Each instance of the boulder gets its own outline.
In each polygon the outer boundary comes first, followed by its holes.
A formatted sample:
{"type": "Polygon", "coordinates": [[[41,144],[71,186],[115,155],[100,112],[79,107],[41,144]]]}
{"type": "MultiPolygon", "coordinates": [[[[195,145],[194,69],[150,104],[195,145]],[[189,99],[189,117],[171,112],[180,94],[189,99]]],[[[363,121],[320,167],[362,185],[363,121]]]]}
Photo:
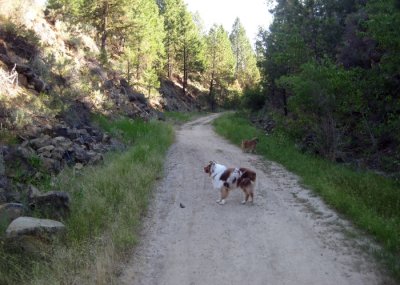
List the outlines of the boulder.
{"type": "Polygon", "coordinates": [[[55,127],[53,131],[54,131],[54,133],[58,138],[58,136],[63,137],[67,137],[68,135],[68,128],[62,125],[59,125],[55,127]]]}
{"type": "Polygon", "coordinates": [[[48,146],[44,146],[38,149],[37,151],[38,153],[51,152],[55,149],[55,146],[51,145],[46,145],[48,146]]]}
{"type": "Polygon", "coordinates": [[[70,210],[70,198],[69,194],[65,192],[51,191],[46,193],[40,194],[40,192],[32,191],[34,192],[30,192],[29,199],[29,205],[32,210],[37,211],[46,216],[55,219],[63,219],[69,214],[70,210]]]}
{"type": "Polygon", "coordinates": [[[44,156],[49,154],[46,153],[45,155],[41,155],[41,161],[42,159],[43,166],[46,170],[53,173],[58,173],[60,170],[61,172],[61,162],[57,160],[44,156]]]}
{"type": "Polygon", "coordinates": [[[35,149],[39,149],[43,147],[48,146],[50,143],[51,137],[48,135],[41,135],[41,136],[35,139],[30,140],[30,142],[31,146],[35,148],[35,149]]]}
{"type": "Polygon", "coordinates": [[[4,222],[8,224],[10,223],[17,218],[23,215],[25,211],[25,208],[23,204],[19,203],[8,203],[0,205],[0,222],[2,223],[4,222]]]}
{"type": "Polygon", "coordinates": [[[30,200],[36,197],[41,195],[41,193],[37,188],[32,185],[29,185],[28,190],[28,199],[30,200]]]}
{"type": "Polygon", "coordinates": [[[26,145],[25,143],[17,148],[18,152],[22,158],[26,159],[30,159],[34,156],[36,155],[35,149],[34,151],[31,147],[27,146],[24,145],[26,145]]]}
{"type": "Polygon", "coordinates": [[[66,151],[66,149],[62,147],[57,147],[52,151],[51,156],[52,158],[58,160],[62,160],[66,151]]]}
{"type": "Polygon", "coordinates": [[[5,189],[0,187],[0,203],[5,203],[7,200],[5,189]]]}
{"type": "Polygon", "coordinates": [[[46,219],[41,219],[30,217],[18,217],[17,219],[13,220],[6,230],[6,238],[13,238],[25,235],[37,236],[38,237],[47,237],[48,235],[52,235],[61,233],[65,231],[65,225],[62,223],[57,221],[46,219]]]}
{"type": "Polygon", "coordinates": [[[22,74],[18,74],[18,82],[20,86],[24,87],[28,87],[28,80],[26,76],[22,74]]]}
{"type": "Polygon", "coordinates": [[[86,150],[83,148],[77,145],[75,145],[74,148],[74,157],[77,162],[82,162],[80,163],[86,164],[90,161],[90,157],[86,150]]]}
{"type": "Polygon", "coordinates": [[[95,151],[89,151],[88,154],[90,158],[89,159],[89,160],[88,164],[94,165],[102,161],[103,159],[103,158],[102,154],[94,152],[95,151]]]}

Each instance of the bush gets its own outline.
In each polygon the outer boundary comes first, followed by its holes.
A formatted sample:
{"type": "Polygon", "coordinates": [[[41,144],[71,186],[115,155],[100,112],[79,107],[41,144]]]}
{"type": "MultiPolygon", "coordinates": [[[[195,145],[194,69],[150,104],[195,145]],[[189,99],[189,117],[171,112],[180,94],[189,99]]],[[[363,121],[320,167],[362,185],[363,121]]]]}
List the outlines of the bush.
{"type": "Polygon", "coordinates": [[[257,85],[254,87],[246,88],[243,93],[242,104],[243,107],[249,109],[253,111],[257,111],[261,109],[262,109],[265,104],[266,98],[261,89],[261,85],[257,85]]]}

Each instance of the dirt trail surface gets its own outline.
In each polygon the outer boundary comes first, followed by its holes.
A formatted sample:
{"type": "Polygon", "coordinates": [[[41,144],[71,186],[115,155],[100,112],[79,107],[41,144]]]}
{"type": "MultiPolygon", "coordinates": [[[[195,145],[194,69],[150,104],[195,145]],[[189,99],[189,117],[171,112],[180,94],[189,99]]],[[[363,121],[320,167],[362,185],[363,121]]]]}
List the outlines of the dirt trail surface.
{"type": "Polygon", "coordinates": [[[368,256],[360,249],[364,241],[354,237],[354,231],[350,225],[322,203],[320,199],[299,185],[298,178],[277,164],[265,161],[257,155],[247,154],[214,133],[210,122],[218,115],[213,114],[183,125],[177,132],[176,142],[171,148],[166,161],[165,176],[156,190],[145,221],[140,244],[135,250],[131,260],[124,270],[120,278],[122,284],[148,285],[152,284],[179,285],[269,284],[273,285],[288,284],[304,285],[371,284],[393,284],[373,261],[372,257],[368,256]],[[211,159],[226,165],[249,167],[257,170],[257,180],[254,205],[240,205],[244,195],[238,188],[229,194],[226,205],[221,206],[216,203],[219,193],[213,189],[210,177],[203,172],[203,168],[211,159]]]}

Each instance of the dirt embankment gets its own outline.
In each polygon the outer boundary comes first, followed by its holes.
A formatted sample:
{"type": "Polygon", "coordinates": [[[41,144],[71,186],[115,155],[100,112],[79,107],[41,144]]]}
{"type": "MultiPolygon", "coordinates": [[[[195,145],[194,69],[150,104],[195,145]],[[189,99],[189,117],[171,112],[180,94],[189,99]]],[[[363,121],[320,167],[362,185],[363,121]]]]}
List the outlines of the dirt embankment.
{"type": "Polygon", "coordinates": [[[373,260],[373,258],[361,250],[361,246],[366,243],[365,239],[350,237],[349,233],[356,233],[352,226],[323,204],[320,199],[299,185],[298,178],[277,164],[263,160],[256,155],[244,154],[239,148],[228,143],[213,132],[210,123],[217,115],[211,115],[184,125],[177,133],[177,140],[169,153],[165,171],[165,177],[157,189],[145,222],[140,245],[136,248],[131,261],[124,269],[121,278],[122,284],[308,284],[352,284],[394,284],[373,260]],[[202,168],[210,159],[226,165],[250,167],[257,171],[257,185],[254,205],[241,205],[242,194],[238,189],[231,193],[223,207],[215,203],[218,193],[212,189],[210,178],[204,173],[202,168]]]}

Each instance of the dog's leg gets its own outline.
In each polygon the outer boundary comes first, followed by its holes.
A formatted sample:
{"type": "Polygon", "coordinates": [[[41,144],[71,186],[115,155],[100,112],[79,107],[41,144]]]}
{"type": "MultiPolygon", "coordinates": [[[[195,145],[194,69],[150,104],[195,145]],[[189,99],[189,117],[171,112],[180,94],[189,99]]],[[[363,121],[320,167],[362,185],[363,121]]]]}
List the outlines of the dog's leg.
{"type": "Polygon", "coordinates": [[[240,203],[244,205],[247,201],[248,199],[248,193],[246,188],[241,188],[245,196],[244,200],[240,203]]]}
{"type": "Polygon", "coordinates": [[[225,204],[225,200],[227,197],[229,193],[229,189],[225,187],[223,187],[221,191],[221,199],[219,203],[220,205],[224,205],[225,204]]]}
{"type": "Polygon", "coordinates": [[[254,193],[251,191],[250,193],[251,201],[249,202],[254,203],[254,195],[253,197],[254,193]]]}
{"type": "MultiPolygon", "coordinates": [[[[220,198],[216,200],[216,203],[220,203],[221,199],[222,198],[220,198]]],[[[220,191],[220,197],[222,197],[222,188],[220,191]]]]}
{"type": "Polygon", "coordinates": [[[222,202],[221,201],[223,200],[223,194],[224,196],[223,190],[224,192],[225,187],[221,187],[223,188],[220,190],[220,198],[216,200],[216,204],[217,202],[218,204],[222,202]]]}
{"type": "Polygon", "coordinates": [[[245,200],[242,201],[241,204],[246,204],[247,200],[248,202],[249,195],[246,191],[245,194],[245,200]]]}

